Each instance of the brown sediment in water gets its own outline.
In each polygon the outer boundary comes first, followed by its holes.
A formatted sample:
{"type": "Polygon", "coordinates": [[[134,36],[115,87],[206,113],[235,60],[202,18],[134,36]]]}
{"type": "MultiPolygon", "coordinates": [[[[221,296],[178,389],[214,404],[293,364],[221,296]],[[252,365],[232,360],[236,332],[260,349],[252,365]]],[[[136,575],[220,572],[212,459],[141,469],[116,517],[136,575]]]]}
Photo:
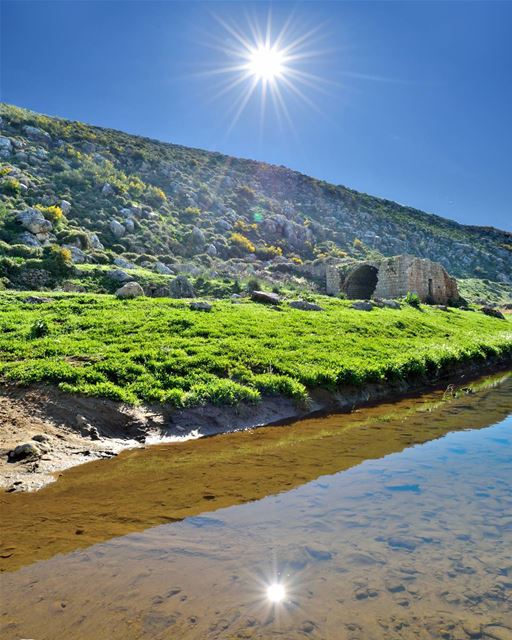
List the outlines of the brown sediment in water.
{"type": "Polygon", "coordinates": [[[153,526],[229,506],[243,503],[295,488],[320,476],[345,470],[365,460],[378,458],[439,437],[450,431],[486,426],[506,416],[503,406],[494,406],[491,388],[508,378],[510,374],[500,374],[474,383],[472,393],[451,397],[439,391],[359,410],[349,414],[332,414],[307,419],[282,427],[267,427],[195,440],[124,451],[116,459],[96,461],[66,471],[59,480],[36,493],[16,493],[1,495],[2,537],[0,552],[1,571],[12,571],[29,564],[153,526]],[[469,425],[467,410],[478,406],[478,411],[469,425]]]}
{"type": "Polygon", "coordinates": [[[440,389],[445,390],[448,384],[463,385],[479,376],[509,369],[511,362],[509,355],[501,357],[455,364],[429,378],[418,376],[405,380],[370,383],[360,386],[345,385],[336,389],[315,388],[311,390],[307,404],[282,395],[266,396],[257,404],[242,402],[234,406],[219,406],[211,404],[180,409],[163,404],[134,407],[112,400],[68,394],[51,385],[39,385],[26,389],[13,385],[0,385],[0,488],[16,492],[38,490],[55,480],[57,473],[75,466],[114,455],[125,449],[137,447],[142,443],[182,437],[197,431],[201,436],[206,436],[277,424],[283,424],[327,412],[349,412],[358,407],[366,407],[440,389]],[[32,440],[33,436],[45,438],[44,455],[37,460],[29,459],[13,464],[8,461],[8,452],[18,445],[32,440]],[[94,439],[90,434],[90,428],[95,432],[94,439]]]}

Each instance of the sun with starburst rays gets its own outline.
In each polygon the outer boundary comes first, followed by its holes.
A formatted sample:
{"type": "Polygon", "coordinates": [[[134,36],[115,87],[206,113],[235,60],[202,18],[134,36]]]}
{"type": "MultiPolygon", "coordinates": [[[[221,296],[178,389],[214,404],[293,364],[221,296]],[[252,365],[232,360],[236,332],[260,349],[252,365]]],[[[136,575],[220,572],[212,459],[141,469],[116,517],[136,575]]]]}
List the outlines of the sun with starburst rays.
{"type": "Polygon", "coordinates": [[[321,87],[323,78],[308,71],[308,64],[323,53],[315,48],[318,38],[319,26],[308,31],[302,30],[289,18],[280,29],[276,29],[269,14],[263,27],[254,20],[248,18],[245,27],[231,23],[219,16],[215,16],[223,30],[223,34],[217,37],[215,47],[223,52],[226,62],[207,74],[223,76],[214,97],[219,97],[231,92],[233,96],[230,128],[233,128],[251,100],[259,96],[261,103],[261,123],[262,125],[267,103],[271,103],[279,120],[292,124],[286,100],[291,97],[318,109],[308,93],[321,87]]]}

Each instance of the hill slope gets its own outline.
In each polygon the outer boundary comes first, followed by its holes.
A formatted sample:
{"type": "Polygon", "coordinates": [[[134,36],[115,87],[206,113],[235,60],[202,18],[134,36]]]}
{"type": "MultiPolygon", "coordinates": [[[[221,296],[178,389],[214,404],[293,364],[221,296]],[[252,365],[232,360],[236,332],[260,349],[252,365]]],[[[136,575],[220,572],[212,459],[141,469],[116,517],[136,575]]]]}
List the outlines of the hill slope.
{"type": "Polygon", "coordinates": [[[6,285],[21,288],[46,288],[65,277],[86,280],[94,274],[96,291],[105,285],[106,264],[126,268],[132,263],[141,267],[140,276],[163,285],[173,273],[186,272],[196,276],[238,278],[255,276],[308,286],[325,260],[359,259],[408,253],[441,262],[451,274],[465,278],[483,278],[509,285],[512,281],[512,234],[489,227],[470,227],[385,200],[320,181],[282,167],[164,143],[120,132],[36,114],[4,103],[0,107],[0,257],[0,275],[6,285]],[[70,257],[79,267],[70,272],[66,264],[70,257]],[[61,249],[43,249],[43,245],[58,245],[61,249]]]}

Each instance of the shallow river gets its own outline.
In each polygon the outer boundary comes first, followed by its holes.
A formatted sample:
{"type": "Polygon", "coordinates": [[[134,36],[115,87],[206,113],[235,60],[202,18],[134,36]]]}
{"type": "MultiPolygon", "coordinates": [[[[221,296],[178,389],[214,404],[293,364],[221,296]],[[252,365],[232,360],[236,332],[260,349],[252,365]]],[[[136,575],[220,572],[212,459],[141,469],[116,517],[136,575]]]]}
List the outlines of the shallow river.
{"type": "Polygon", "coordinates": [[[317,638],[326,640],[424,638],[512,640],[512,377],[501,376],[481,381],[474,393],[451,399],[437,393],[344,415],[319,417],[288,425],[127,452],[114,460],[92,463],[66,472],[59,481],[37,494],[4,496],[1,506],[5,526],[2,556],[0,637],[42,640],[77,639],[271,639],[317,638]]]}

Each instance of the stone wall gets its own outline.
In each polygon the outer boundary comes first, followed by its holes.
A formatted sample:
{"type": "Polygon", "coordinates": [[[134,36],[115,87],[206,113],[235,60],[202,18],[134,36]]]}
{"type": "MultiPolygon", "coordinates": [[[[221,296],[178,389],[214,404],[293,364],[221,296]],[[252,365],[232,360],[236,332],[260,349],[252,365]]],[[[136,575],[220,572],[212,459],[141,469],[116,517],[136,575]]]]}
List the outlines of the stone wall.
{"type": "Polygon", "coordinates": [[[336,295],[343,291],[350,297],[355,297],[352,293],[364,291],[364,280],[368,277],[368,285],[365,297],[392,298],[405,296],[409,292],[416,293],[422,301],[440,304],[445,304],[459,300],[459,295],[456,280],[448,275],[444,268],[438,263],[408,255],[402,255],[377,261],[360,263],[353,267],[343,279],[341,269],[331,266],[326,273],[326,290],[329,295],[336,295]],[[377,268],[377,282],[370,282],[371,274],[375,272],[377,268]],[[353,286],[356,281],[359,286],[353,286]]]}
{"type": "Polygon", "coordinates": [[[342,275],[340,269],[336,266],[329,265],[326,269],[325,280],[326,287],[326,291],[327,295],[337,295],[341,292],[342,275]]]}

